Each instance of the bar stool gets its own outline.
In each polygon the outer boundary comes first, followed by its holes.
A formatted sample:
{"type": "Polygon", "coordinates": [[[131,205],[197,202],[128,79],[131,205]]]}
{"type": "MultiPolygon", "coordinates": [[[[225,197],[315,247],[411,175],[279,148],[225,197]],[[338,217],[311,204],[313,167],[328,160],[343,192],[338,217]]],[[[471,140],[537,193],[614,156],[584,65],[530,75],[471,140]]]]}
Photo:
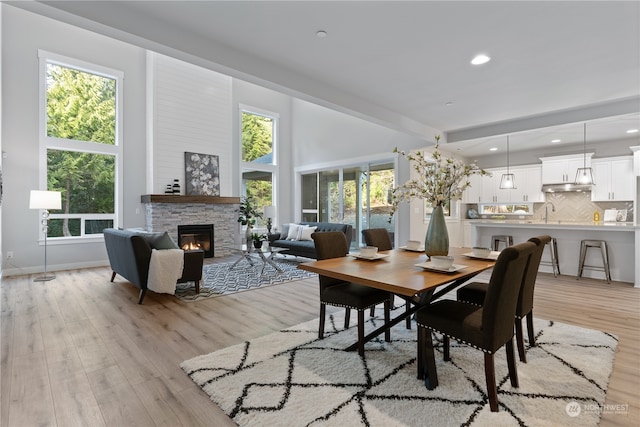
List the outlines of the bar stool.
{"type": "Polygon", "coordinates": [[[552,237],[551,240],[544,246],[548,245],[550,254],[550,261],[541,261],[540,264],[548,265],[552,266],[553,270],[554,278],[561,274],[560,272],[558,256],[557,241],[556,237],[552,237]]]}
{"type": "Polygon", "coordinates": [[[587,269],[601,271],[605,271],[607,283],[611,283],[611,280],[608,257],[608,250],[606,241],[602,240],[585,240],[587,239],[581,241],[579,265],[577,280],[582,277],[583,269],[587,269]],[[600,247],[603,262],[603,266],[586,265],[585,262],[587,249],[591,247],[600,247]]]}
{"type": "Polygon", "coordinates": [[[500,242],[504,243],[505,247],[512,246],[513,244],[513,237],[510,235],[493,235],[491,238],[493,250],[498,252],[500,242]]]}

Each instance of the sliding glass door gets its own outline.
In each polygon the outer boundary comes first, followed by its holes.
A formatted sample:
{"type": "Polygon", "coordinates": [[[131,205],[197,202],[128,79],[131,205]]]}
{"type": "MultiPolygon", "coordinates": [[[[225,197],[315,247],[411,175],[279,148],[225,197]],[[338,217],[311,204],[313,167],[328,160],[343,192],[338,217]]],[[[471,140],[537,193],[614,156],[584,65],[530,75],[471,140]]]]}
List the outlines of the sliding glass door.
{"type": "Polygon", "coordinates": [[[302,175],[302,217],[304,221],[313,221],[351,224],[354,231],[351,241],[352,248],[356,248],[362,244],[361,230],[369,228],[386,228],[393,235],[395,227],[394,221],[388,222],[391,209],[389,194],[394,185],[394,163],[369,164],[326,170],[302,175]]]}

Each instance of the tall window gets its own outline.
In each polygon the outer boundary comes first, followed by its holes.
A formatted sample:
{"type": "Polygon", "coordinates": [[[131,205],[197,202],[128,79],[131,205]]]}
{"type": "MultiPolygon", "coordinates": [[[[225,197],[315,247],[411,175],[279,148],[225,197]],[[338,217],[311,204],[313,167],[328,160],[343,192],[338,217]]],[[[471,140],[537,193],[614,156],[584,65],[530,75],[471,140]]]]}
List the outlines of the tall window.
{"type": "MultiPolygon", "coordinates": [[[[247,108],[241,110],[242,132],[242,196],[251,197],[259,211],[263,211],[264,206],[274,205],[275,197],[274,179],[277,169],[276,155],[277,115],[272,113],[260,112],[247,108]]],[[[258,221],[257,226],[266,226],[266,217],[258,221]]]]}
{"type": "Polygon", "coordinates": [[[121,158],[120,103],[122,87],[122,73],[46,52],[40,51],[41,105],[41,140],[40,144],[41,172],[46,172],[41,178],[41,188],[62,192],[62,210],[51,212],[48,236],[53,238],[90,237],[100,234],[104,228],[117,226],[118,198],[118,180],[119,163],[121,158]]]}

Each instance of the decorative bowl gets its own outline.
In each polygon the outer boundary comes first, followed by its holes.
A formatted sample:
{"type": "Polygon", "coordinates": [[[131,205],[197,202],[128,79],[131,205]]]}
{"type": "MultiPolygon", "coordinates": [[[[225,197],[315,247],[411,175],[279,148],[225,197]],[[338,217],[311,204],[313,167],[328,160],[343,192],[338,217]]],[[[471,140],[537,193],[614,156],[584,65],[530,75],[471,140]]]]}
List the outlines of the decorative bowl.
{"type": "Polygon", "coordinates": [[[378,247],[372,246],[365,246],[360,248],[360,255],[364,257],[372,258],[376,255],[378,251],[378,247]]]}
{"type": "Polygon", "coordinates": [[[431,259],[432,266],[437,269],[441,269],[444,270],[448,269],[452,266],[454,259],[452,256],[432,256],[431,259]]]}
{"type": "Polygon", "coordinates": [[[477,257],[483,258],[487,258],[490,254],[491,253],[491,249],[486,247],[473,247],[472,250],[473,255],[477,257]]]}

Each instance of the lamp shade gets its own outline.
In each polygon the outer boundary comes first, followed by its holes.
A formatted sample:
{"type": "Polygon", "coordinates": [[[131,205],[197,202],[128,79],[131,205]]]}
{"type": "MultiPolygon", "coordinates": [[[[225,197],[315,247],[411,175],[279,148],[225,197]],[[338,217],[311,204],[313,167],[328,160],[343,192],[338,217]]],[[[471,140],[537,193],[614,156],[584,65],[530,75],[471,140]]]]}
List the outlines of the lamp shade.
{"type": "Polygon", "coordinates": [[[276,209],[275,206],[265,206],[264,209],[263,216],[266,218],[275,218],[276,213],[276,209]]]}
{"type": "Polygon", "coordinates": [[[30,194],[30,198],[29,209],[46,209],[48,210],[61,209],[61,192],[57,191],[47,191],[31,190],[30,194]]]}

